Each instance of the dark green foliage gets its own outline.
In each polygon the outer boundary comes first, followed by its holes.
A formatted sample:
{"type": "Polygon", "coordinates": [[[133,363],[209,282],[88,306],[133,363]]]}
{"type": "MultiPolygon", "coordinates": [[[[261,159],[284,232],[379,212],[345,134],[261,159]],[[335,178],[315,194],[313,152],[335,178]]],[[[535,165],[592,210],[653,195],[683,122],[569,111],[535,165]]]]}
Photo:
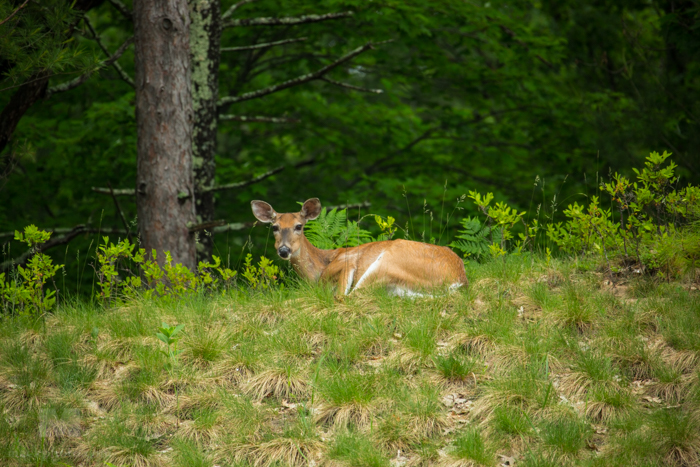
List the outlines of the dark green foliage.
{"type": "MultiPolygon", "coordinates": [[[[539,204],[539,222],[561,216],[561,200],[582,202],[581,192],[591,197],[599,180],[616,171],[629,177],[650,150],[673,150],[682,180],[697,181],[698,132],[693,131],[700,91],[696,79],[698,30],[690,1],[670,10],[666,2],[588,4],[568,0],[539,4],[514,4],[510,2],[371,2],[287,1],[267,0],[241,5],[234,18],[293,16],[353,10],[352,18],[295,26],[283,32],[278,28],[235,27],[224,30],[222,47],[241,46],[295,37],[308,40],[254,51],[223,52],[220,96],[238,95],[309,73],[366,42],[393,39],[333,70],[329,78],[359,86],[384,90],[383,94],[359,93],[320,80],[222,109],[223,113],[292,117],[300,123],[276,124],[221,120],[217,143],[217,184],[244,181],[275,167],[313,161],[247,187],[217,192],[217,217],[232,222],[251,222],[248,200],[261,197],[288,212],[297,208],[295,201],[318,195],[326,205],[371,200],[373,213],[394,216],[409,238],[439,238],[444,244],[453,240],[461,218],[476,215],[476,209],[469,205],[463,215],[453,216],[454,202],[470,190],[493,191],[498,202],[506,200],[519,211],[530,208],[532,222],[539,204]]],[[[111,68],[103,68],[77,90],[56,94],[34,105],[20,122],[12,146],[0,155],[2,169],[11,154],[10,174],[0,185],[0,223],[5,231],[34,223],[42,227],[71,227],[85,222],[92,227],[124,228],[112,198],[90,191],[91,186],[135,187],[135,126],[132,88],[111,68]]],[[[73,14],[59,1],[37,6],[33,1],[13,19],[0,27],[5,45],[40,58],[43,48],[66,51],[63,59],[50,52],[41,59],[55,62],[12,68],[29,74],[38,66],[69,73],[105,57],[82,22],[78,24],[69,43],[63,44],[73,14]],[[37,20],[49,33],[40,36],[54,45],[20,48],[28,41],[21,37],[37,20]]],[[[92,285],[89,263],[99,236],[82,235],[65,248],[50,251],[55,263],[67,264],[63,292],[87,294],[92,285]]],[[[132,25],[108,2],[102,2],[87,14],[109,52],[115,51],[133,32],[132,25]]],[[[241,247],[250,234],[256,258],[263,252],[267,230],[260,228],[214,236],[215,249],[229,268],[238,266],[241,247]]],[[[133,233],[136,226],[134,201],[128,196],[118,198],[133,233]]],[[[133,51],[128,48],[118,63],[133,77],[133,51]]],[[[57,85],[75,76],[58,74],[48,84],[57,85]]],[[[0,91],[0,105],[6,105],[14,90],[0,91]]],[[[468,254],[484,255],[467,237],[468,254]]],[[[5,257],[18,256],[19,246],[13,242],[5,257]]],[[[334,244],[356,241],[354,231],[334,244]]],[[[10,14],[15,3],[3,7],[0,19],[10,14]]],[[[472,238],[486,229],[464,230],[472,238]]]]}

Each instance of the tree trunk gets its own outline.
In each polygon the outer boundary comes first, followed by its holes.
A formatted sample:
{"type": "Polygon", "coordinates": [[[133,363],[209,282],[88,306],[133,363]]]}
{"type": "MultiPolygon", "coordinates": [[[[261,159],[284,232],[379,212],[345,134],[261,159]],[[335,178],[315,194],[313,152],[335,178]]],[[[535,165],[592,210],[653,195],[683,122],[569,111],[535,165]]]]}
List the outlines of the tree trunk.
{"type": "MultiPolygon", "coordinates": [[[[192,96],[195,119],[193,129],[193,164],[197,223],[213,222],[215,213],[214,192],[204,190],[215,185],[215,156],[217,137],[217,111],[221,29],[221,13],[219,0],[191,0],[191,18],[190,36],[192,64],[192,96]]],[[[213,250],[213,232],[206,230],[198,233],[197,251],[199,260],[210,260],[213,250]]]]}
{"type": "Polygon", "coordinates": [[[135,0],[134,5],[136,110],[137,130],[137,209],[141,244],[149,254],[154,248],[158,253],[158,264],[164,263],[164,251],[169,251],[175,263],[181,263],[192,270],[196,264],[196,248],[194,235],[189,233],[189,225],[196,223],[192,163],[192,136],[193,112],[190,85],[191,75],[189,37],[190,17],[186,0],[135,0]]]}

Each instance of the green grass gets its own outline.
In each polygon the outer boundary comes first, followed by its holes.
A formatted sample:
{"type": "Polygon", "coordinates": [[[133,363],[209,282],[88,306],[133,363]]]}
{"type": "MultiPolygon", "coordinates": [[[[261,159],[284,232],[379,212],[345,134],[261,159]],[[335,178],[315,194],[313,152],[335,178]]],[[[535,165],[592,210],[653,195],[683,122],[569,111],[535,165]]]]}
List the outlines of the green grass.
{"type": "Polygon", "coordinates": [[[44,320],[24,316],[0,317],[0,465],[118,465],[143,467],[224,465],[269,467],[285,465],[386,466],[394,464],[467,466],[499,464],[499,456],[514,457],[520,466],[582,465],[593,466],[659,465],[673,467],[697,465],[700,460],[700,357],[700,294],[686,283],[660,282],[647,278],[620,278],[613,290],[594,267],[578,271],[572,262],[510,257],[505,260],[467,267],[471,286],[457,293],[432,299],[400,300],[371,288],[336,302],[331,288],[298,282],[265,293],[236,289],[220,295],[188,297],[162,302],[140,298],[107,309],[81,302],[65,303],[44,320]],[[179,364],[173,367],[155,333],[161,322],[186,325],[181,334],[179,364]]]}

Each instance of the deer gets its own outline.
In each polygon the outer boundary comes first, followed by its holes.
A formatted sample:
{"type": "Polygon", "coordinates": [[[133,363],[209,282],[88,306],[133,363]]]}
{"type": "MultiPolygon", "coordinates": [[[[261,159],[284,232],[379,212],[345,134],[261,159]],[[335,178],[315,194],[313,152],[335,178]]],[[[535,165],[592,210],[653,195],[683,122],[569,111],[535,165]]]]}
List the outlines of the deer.
{"type": "Polygon", "coordinates": [[[318,218],[321,213],[321,201],[317,198],[311,198],[304,202],[299,213],[278,213],[265,201],[255,200],[251,201],[252,212],[258,221],[270,224],[275,238],[275,249],[281,259],[290,261],[292,266],[299,275],[312,282],[328,282],[336,285],[336,296],[347,295],[356,290],[373,285],[385,286],[393,295],[413,297],[423,296],[422,290],[443,288],[452,291],[468,283],[463,262],[450,248],[414,241],[400,239],[372,242],[357,246],[326,250],[315,247],[304,235],[304,227],[307,222],[318,218]]]}

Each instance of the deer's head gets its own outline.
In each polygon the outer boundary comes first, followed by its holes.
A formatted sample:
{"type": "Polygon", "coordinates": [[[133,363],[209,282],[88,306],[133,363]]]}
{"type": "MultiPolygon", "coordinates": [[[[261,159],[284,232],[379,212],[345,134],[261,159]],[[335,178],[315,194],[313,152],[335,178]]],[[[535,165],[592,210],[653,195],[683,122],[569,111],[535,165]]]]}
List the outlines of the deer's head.
{"type": "Polygon", "coordinates": [[[307,221],[315,219],[321,214],[321,201],[317,198],[313,198],[304,202],[301,211],[297,213],[278,213],[266,202],[257,200],[251,201],[252,210],[254,215],[260,222],[267,223],[272,223],[272,229],[275,239],[275,247],[280,257],[287,260],[297,255],[302,245],[302,240],[304,237],[303,228],[307,221]]]}

